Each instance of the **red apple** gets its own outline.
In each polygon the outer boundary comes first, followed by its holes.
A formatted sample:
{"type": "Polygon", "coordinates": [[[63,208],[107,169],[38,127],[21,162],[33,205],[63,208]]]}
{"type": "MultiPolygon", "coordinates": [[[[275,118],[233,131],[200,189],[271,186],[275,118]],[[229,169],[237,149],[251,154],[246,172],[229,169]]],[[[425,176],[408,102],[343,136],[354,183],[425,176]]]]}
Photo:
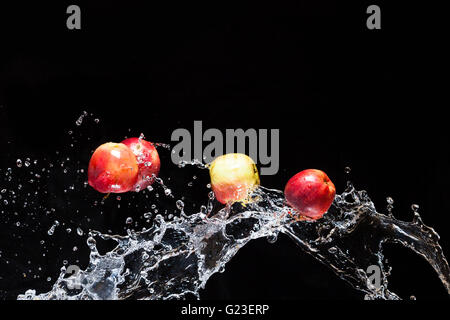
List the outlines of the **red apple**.
{"type": "Polygon", "coordinates": [[[154,179],[153,175],[158,176],[160,169],[160,160],[159,155],[154,145],[151,143],[142,139],[136,138],[129,138],[121,142],[129,147],[136,157],[138,164],[139,169],[138,178],[134,188],[135,191],[139,191],[147,187],[153,183],[155,179],[154,179]]]}
{"type": "Polygon", "coordinates": [[[334,199],[336,191],[335,186],[329,178],[323,171],[314,169],[307,169],[296,174],[289,180],[285,188],[284,193],[288,204],[298,211],[301,216],[305,216],[312,219],[317,219],[321,218],[331,205],[334,199]]]}
{"type": "Polygon", "coordinates": [[[90,159],[88,171],[88,182],[93,188],[102,193],[121,193],[130,191],[134,186],[138,178],[138,164],[135,156],[129,147],[123,144],[122,143],[106,143],[97,148],[90,159]]]}

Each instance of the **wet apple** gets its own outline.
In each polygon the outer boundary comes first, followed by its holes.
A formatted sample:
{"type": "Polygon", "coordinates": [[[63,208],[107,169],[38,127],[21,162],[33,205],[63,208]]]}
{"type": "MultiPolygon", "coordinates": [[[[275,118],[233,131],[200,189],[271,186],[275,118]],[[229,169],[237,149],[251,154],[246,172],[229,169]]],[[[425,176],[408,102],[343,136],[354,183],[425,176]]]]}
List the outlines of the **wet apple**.
{"type": "Polygon", "coordinates": [[[248,197],[249,192],[260,183],[258,171],[254,162],[251,158],[244,154],[230,153],[217,157],[210,165],[210,170],[211,186],[217,200],[223,204],[242,200],[248,197]]]}
{"type": "Polygon", "coordinates": [[[93,154],[90,160],[88,170],[88,184],[101,193],[122,193],[127,192],[133,189],[138,179],[138,163],[136,157],[129,147],[121,143],[115,143],[109,142],[98,147],[93,154]]]}
{"type": "Polygon", "coordinates": [[[160,170],[160,160],[159,155],[153,143],[147,141],[139,138],[129,138],[121,142],[129,147],[136,157],[139,169],[137,182],[134,187],[135,191],[139,191],[147,187],[153,183],[158,175],[160,170]]]}
{"type": "Polygon", "coordinates": [[[287,203],[295,209],[301,215],[313,219],[319,219],[328,211],[335,197],[336,190],[334,185],[327,175],[323,171],[315,169],[308,169],[300,172],[293,176],[288,182],[285,188],[284,192],[287,203]]]}

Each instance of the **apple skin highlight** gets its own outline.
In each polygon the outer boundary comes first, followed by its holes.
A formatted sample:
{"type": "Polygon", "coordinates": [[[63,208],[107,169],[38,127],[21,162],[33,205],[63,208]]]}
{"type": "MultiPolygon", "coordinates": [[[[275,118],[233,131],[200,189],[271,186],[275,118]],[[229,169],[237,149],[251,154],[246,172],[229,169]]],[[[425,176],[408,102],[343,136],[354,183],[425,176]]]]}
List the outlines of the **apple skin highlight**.
{"type": "Polygon", "coordinates": [[[287,203],[291,206],[302,216],[312,219],[319,219],[327,212],[334,200],[336,190],[333,183],[323,171],[315,169],[307,169],[298,173],[291,178],[286,185],[284,192],[287,203]]]}
{"type": "Polygon", "coordinates": [[[210,170],[211,186],[216,198],[220,203],[225,204],[246,199],[253,188],[259,185],[260,181],[258,171],[254,162],[251,158],[244,154],[234,153],[230,153],[217,157],[210,165],[210,170]]]}

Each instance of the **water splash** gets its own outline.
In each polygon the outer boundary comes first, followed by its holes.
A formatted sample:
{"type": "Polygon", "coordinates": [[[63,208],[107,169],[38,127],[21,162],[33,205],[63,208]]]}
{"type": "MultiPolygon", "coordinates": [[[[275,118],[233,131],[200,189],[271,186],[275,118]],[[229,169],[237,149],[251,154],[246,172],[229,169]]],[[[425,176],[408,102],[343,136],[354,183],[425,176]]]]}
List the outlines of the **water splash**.
{"type": "MultiPolygon", "coordinates": [[[[156,183],[137,194],[125,195],[120,198],[108,199],[110,207],[102,200],[88,196],[85,167],[88,160],[79,157],[90,155],[88,148],[98,144],[92,137],[103,137],[98,133],[87,132],[89,126],[99,127],[99,120],[84,111],[76,122],[76,126],[68,131],[67,149],[56,152],[56,157],[39,159],[22,155],[13,159],[15,165],[0,171],[0,212],[3,224],[15,225],[14,239],[19,245],[34,246],[29,241],[30,233],[39,238],[32,250],[46,256],[55,251],[62,252],[62,244],[56,241],[71,236],[85,240],[90,250],[88,268],[72,273],[66,256],[59,275],[50,291],[38,294],[33,288],[19,295],[17,299],[169,299],[200,298],[202,290],[213,273],[224,272],[226,265],[243,246],[254,239],[263,238],[275,243],[280,235],[288,236],[303,250],[327,266],[339,277],[364,294],[366,299],[400,299],[398,295],[388,289],[389,266],[383,256],[383,244],[398,243],[423,257],[434,269],[446,289],[450,294],[450,270],[439,243],[439,237],[435,231],[423,223],[416,204],[412,206],[413,220],[409,222],[398,220],[392,215],[393,199],[387,199],[387,215],[379,213],[365,191],[358,191],[349,183],[346,190],[337,196],[328,213],[318,221],[298,220],[294,211],[286,206],[282,192],[261,187],[254,192],[251,201],[218,209],[210,184],[206,186],[207,202],[194,211],[177,195],[176,188],[170,185],[170,177],[154,179],[156,183]],[[89,217],[80,216],[81,211],[96,212],[101,215],[111,209],[114,204],[127,214],[122,217],[126,236],[89,230],[94,227],[89,217]],[[366,269],[374,265],[379,267],[381,274],[380,286],[373,286],[366,269]],[[97,241],[114,242],[115,248],[101,255],[97,248],[97,241]],[[139,218],[151,226],[135,232],[139,218]],[[142,213],[142,217],[127,217],[131,210],[142,213]],[[57,187],[51,190],[47,187],[56,183],[57,187]]],[[[44,261],[37,259],[28,265],[39,266],[37,271],[17,263],[17,270],[29,276],[51,282],[55,278],[44,274],[44,261]]],[[[200,160],[181,162],[178,167],[186,171],[208,169],[200,160]]],[[[78,253],[80,246],[75,238],[66,241],[72,255],[78,253]]],[[[0,258],[8,264],[18,255],[0,250],[0,258]]],[[[201,180],[195,174],[188,183],[189,187],[201,180]]],[[[163,150],[171,151],[168,144],[154,143],[163,150]]],[[[345,174],[350,174],[351,170],[348,166],[345,174]]]]}
{"type": "Polygon", "coordinates": [[[127,236],[107,235],[92,231],[87,241],[91,250],[89,266],[74,276],[67,277],[66,268],[62,267],[60,275],[50,292],[38,294],[33,290],[29,290],[17,299],[182,299],[192,296],[200,299],[200,293],[213,273],[223,272],[227,263],[245,244],[254,239],[265,237],[274,242],[280,233],[286,235],[298,244],[300,248],[329,267],[339,277],[366,294],[366,299],[401,299],[388,289],[389,270],[384,261],[383,244],[389,242],[399,243],[425,258],[433,267],[446,289],[450,294],[450,269],[438,242],[439,237],[433,229],[425,225],[416,211],[413,222],[405,222],[378,212],[365,191],[358,191],[349,183],[346,191],[337,196],[328,213],[319,221],[298,220],[292,209],[286,206],[282,192],[261,187],[255,191],[250,202],[244,205],[238,204],[224,208],[211,217],[201,212],[189,216],[184,213],[168,222],[161,215],[157,215],[151,228],[142,232],[130,231],[127,236]],[[97,250],[94,238],[116,241],[117,247],[102,256],[97,250]],[[369,265],[379,265],[381,272],[381,286],[376,287],[372,284],[366,271],[369,265]]]}

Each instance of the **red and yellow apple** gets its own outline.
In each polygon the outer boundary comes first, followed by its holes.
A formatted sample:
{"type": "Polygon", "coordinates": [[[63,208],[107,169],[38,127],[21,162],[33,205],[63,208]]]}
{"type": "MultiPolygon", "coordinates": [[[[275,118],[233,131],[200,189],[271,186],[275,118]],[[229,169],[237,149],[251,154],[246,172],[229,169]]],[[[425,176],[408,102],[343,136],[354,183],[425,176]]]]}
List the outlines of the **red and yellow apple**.
{"type": "Polygon", "coordinates": [[[136,157],[139,169],[137,183],[136,181],[135,190],[137,191],[141,190],[147,187],[153,183],[160,170],[160,160],[158,152],[153,144],[145,140],[137,138],[129,138],[121,142],[129,147],[136,157]]]}
{"type": "Polygon", "coordinates": [[[136,157],[128,146],[121,143],[115,143],[109,142],[98,147],[93,154],[90,160],[88,170],[88,184],[101,193],[123,193],[132,190],[138,179],[138,163],[136,157]]]}
{"type": "Polygon", "coordinates": [[[246,199],[250,193],[260,182],[258,171],[254,162],[251,158],[244,154],[230,153],[218,157],[209,165],[211,182],[211,186],[216,198],[220,203],[225,204],[231,202],[240,201],[246,199]]]}
{"type": "Polygon", "coordinates": [[[336,191],[335,186],[329,178],[323,171],[315,169],[308,169],[300,172],[293,176],[288,182],[285,188],[284,192],[287,203],[295,209],[300,215],[314,220],[322,217],[329,209],[334,199],[336,191]]]}

